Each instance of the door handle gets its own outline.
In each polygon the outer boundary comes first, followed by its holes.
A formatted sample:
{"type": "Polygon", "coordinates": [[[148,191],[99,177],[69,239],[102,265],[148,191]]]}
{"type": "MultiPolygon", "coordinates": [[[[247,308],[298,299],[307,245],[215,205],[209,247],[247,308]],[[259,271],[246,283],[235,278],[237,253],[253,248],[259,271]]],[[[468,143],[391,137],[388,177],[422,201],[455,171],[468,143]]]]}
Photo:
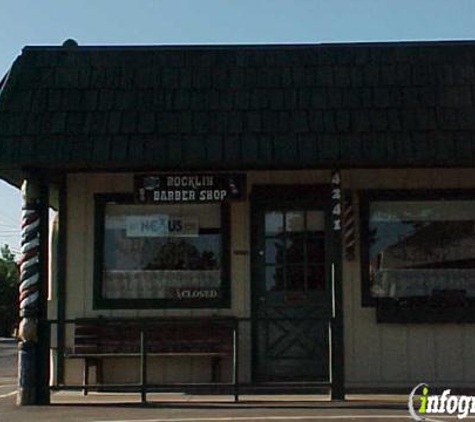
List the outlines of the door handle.
{"type": "Polygon", "coordinates": [[[332,318],[336,318],[336,302],[335,293],[336,295],[335,286],[335,265],[333,262],[331,265],[331,296],[332,314],[332,318]]]}

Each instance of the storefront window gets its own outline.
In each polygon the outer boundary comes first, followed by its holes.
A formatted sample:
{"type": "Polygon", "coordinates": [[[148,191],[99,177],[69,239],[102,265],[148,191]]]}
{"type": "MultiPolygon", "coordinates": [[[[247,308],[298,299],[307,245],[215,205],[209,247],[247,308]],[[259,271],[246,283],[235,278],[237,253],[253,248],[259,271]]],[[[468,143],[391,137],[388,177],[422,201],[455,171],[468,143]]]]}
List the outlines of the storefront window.
{"type": "Polygon", "coordinates": [[[140,307],[152,307],[160,305],[178,307],[198,307],[219,306],[228,300],[226,261],[224,255],[222,209],[221,204],[152,205],[105,202],[102,207],[102,235],[100,277],[100,301],[106,305],[122,307],[123,304],[140,307]]]}
{"type": "Polygon", "coordinates": [[[417,192],[408,192],[405,198],[402,192],[386,192],[369,193],[363,207],[363,283],[366,288],[363,294],[368,300],[391,299],[403,304],[422,303],[432,306],[468,306],[475,297],[475,200],[465,199],[468,193],[446,194],[437,199],[437,191],[425,195],[417,192]]]}

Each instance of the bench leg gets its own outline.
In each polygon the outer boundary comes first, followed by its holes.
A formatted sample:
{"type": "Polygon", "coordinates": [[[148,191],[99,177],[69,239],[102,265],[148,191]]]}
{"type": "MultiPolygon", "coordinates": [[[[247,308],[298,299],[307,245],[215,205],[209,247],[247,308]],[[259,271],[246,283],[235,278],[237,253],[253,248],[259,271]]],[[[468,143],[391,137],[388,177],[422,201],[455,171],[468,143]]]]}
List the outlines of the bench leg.
{"type": "Polygon", "coordinates": [[[89,376],[90,360],[87,358],[84,359],[83,374],[83,385],[84,387],[83,391],[83,395],[86,396],[88,395],[88,388],[87,388],[89,384],[89,376]]]}
{"type": "Polygon", "coordinates": [[[85,358],[84,362],[83,373],[83,385],[84,387],[83,392],[84,396],[88,396],[88,387],[90,379],[90,368],[95,366],[96,370],[96,384],[101,385],[103,380],[103,375],[102,360],[93,358],[85,358]]]}
{"type": "MultiPolygon", "coordinates": [[[[96,384],[102,386],[103,382],[103,360],[101,359],[96,359],[96,384]]],[[[100,391],[102,391],[102,388],[99,388],[100,391]]]]}

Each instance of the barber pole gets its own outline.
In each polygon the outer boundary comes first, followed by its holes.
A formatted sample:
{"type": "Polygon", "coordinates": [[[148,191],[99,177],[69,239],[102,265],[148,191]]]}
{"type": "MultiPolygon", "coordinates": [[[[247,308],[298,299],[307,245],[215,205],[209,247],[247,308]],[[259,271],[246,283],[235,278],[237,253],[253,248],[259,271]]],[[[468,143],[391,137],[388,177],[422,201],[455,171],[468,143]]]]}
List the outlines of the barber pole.
{"type": "Polygon", "coordinates": [[[38,210],[24,209],[22,215],[22,233],[21,248],[22,256],[20,262],[20,284],[19,291],[20,295],[19,299],[20,303],[20,318],[22,318],[22,323],[26,319],[36,317],[38,306],[39,293],[38,289],[39,275],[39,226],[40,220],[38,210]]]}
{"type": "Polygon", "coordinates": [[[39,404],[38,387],[39,383],[38,360],[39,347],[38,342],[38,321],[40,317],[40,307],[41,273],[40,269],[41,247],[40,188],[35,184],[25,180],[22,187],[23,200],[21,230],[21,257],[18,263],[20,272],[19,299],[19,311],[20,321],[18,333],[19,341],[18,348],[19,352],[18,359],[18,390],[17,403],[20,405],[39,404]]]}
{"type": "Polygon", "coordinates": [[[349,192],[344,196],[343,209],[343,244],[345,252],[345,256],[348,261],[351,261],[355,259],[355,247],[356,243],[355,230],[355,219],[353,202],[351,192],[349,192]]]}

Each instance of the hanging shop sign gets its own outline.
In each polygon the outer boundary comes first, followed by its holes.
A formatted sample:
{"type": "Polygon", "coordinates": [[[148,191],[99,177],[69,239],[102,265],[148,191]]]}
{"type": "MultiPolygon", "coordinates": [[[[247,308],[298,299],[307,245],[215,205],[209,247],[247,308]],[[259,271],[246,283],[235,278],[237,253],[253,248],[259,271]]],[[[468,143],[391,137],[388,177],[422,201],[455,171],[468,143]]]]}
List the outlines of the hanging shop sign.
{"type": "Polygon", "coordinates": [[[198,237],[199,231],[199,223],[198,218],[186,216],[171,216],[163,214],[155,214],[157,215],[135,216],[126,216],[126,237],[198,237]]]}
{"type": "Polygon", "coordinates": [[[137,203],[211,203],[216,202],[244,200],[246,181],[244,174],[162,174],[160,175],[137,175],[135,178],[135,190],[137,203]]]}

